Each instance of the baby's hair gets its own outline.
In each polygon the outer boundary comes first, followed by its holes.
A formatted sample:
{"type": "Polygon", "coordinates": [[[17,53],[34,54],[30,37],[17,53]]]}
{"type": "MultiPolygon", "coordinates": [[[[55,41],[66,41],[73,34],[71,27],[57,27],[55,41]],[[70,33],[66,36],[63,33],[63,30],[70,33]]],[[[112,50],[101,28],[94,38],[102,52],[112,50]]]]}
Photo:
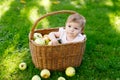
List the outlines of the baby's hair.
{"type": "Polygon", "coordinates": [[[66,23],[74,22],[80,24],[81,27],[84,27],[86,22],[85,18],[81,15],[77,13],[71,15],[67,18],[67,22],[66,23]]]}

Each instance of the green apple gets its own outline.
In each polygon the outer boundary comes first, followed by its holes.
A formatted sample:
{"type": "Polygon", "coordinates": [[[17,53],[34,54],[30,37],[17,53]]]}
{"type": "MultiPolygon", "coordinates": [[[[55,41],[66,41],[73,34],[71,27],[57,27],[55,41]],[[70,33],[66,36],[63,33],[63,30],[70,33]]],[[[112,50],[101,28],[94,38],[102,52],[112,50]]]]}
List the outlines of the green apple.
{"type": "Polygon", "coordinates": [[[41,79],[38,75],[34,75],[32,78],[32,80],[41,80],[41,79]]]}
{"type": "Polygon", "coordinates": [[[61,76],[57,78],[59,79],[57,80],[67,80],[63,77],[61,76]]]}
{"type": "Polygon", "coordinates": [[[46,37],[49,38],[48,34],[46,34],[42,37],[46,37]]]}
{"type": "Polygon", "coordinates": [[[50,41],[50,40],[47,34],[43,36],[43,39],[45,42],[47,46],[48,44],[50,41]]]}
{"type": "Polygon", "coordinates": [[[75,74],[75,68],[73,67],[67,67],[65,71],[66,75],[70,77],[74,76],[75,74]]]}
{"type": "Polygon", "coordinates": [[[34,33],[34,40],[38,38],[42,38],[42,34],[40,33],[34,33]]]}
{"type": "Polygon", "coordinates": [[[24,62],[23,62],[19,64],[19,69],[21,70],[25,70],[27,68],[27,64],[24,62]]]}
{"type": "Polygon", "coordinates": [[[52,45],[52,44],[51,40],[49,43],[48,41],[48,45],[52,45]]]}
{"type": "Polygon", "coordinates": [[[40,74],[42,78],[49,78],[50,76],[50,71],[48,69],[44,69],[40,71],[42,72],[40,74]]]}
{"type": "Polygon", "coordinates": [[[39,38],[35,39],[35,41],[36,43],[41,45],[45,45],[45,41],[41,38],[39,38]]]}

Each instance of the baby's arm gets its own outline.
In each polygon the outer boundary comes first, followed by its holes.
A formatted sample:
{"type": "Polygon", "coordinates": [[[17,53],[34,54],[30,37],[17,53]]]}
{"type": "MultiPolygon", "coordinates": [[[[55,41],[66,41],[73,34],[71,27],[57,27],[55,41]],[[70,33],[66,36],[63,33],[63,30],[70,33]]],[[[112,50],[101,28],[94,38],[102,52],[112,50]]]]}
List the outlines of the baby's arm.
{"type": "Polygon", "coordinates": [[[60,34],[59,32],[51,32],[50,34],[49,32],[49,37],[52,43],[52,45],[56,45],[60,43],[58,41],[57,38],[59,38],[60,34]]]}

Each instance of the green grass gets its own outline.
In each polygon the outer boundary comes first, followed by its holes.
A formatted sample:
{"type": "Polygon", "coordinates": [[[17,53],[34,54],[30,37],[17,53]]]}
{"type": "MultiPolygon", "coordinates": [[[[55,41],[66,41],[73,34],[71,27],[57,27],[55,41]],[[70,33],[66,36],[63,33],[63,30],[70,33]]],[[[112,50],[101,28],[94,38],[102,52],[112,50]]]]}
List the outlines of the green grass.
{"type": "MultiPolygon", "coordinates": [[[[32,76],[41,72],[37,69],[32,62],[31,55],[29,48],[29,44],[28,35],[30,31],[35,20],[39,17],[46,13],[65,9],[68,10],[72,10],[76,11],[86,17],[87,22],[86,23],[85,29],[85,33],[87,36],[86,49],[83,57],[82,64],[78,67],[74,68],[76,69],[76,75],[72,77],[67,77],[64,72],[65,71],[52,71],[51,74],[50,78],[45,80],[58,80],[56,79],[60,76],[64,76],[67,80],[120,80],[120,27],[120,0],[59,0],[60,3],[56,4],[55,5],[56,0],[45,0],[50,2],[51,5],[46,4],[48,5],[43,6],[42,0],[25,0],[26,3],[22,3],[18,0],[0,0],[0,80],[31,80],[32,76]],[[18,67],[19,63],[23,61],[27,63],[28,66],[26,70],[22,71],[20,71],[18,67]]],[[[40,28],[49,28],[53,27],[64,26],[65,22],[66,19],[68,15],[64,14],[66,15],[60,14],[62,15],[56,15],[48,17],[39,23],[37,27],[40,28]]]]}

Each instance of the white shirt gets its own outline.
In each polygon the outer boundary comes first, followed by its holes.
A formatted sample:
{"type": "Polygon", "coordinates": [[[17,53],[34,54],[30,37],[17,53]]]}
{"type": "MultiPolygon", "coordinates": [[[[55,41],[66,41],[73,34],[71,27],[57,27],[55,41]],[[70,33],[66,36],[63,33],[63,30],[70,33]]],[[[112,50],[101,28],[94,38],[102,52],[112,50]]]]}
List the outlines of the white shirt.
{"type": "Polygon", "coordinates": [[[66,37],[66,33],[64,28],[62,27],[63,28],[59,28],[60,35],[59,39],[60,38],[62,43],[66,43],[75,42],[83,41],[86,37],[86,35],[78,34],[78,35],[75,39],[71,41],[67,41],[66,37]]]}

